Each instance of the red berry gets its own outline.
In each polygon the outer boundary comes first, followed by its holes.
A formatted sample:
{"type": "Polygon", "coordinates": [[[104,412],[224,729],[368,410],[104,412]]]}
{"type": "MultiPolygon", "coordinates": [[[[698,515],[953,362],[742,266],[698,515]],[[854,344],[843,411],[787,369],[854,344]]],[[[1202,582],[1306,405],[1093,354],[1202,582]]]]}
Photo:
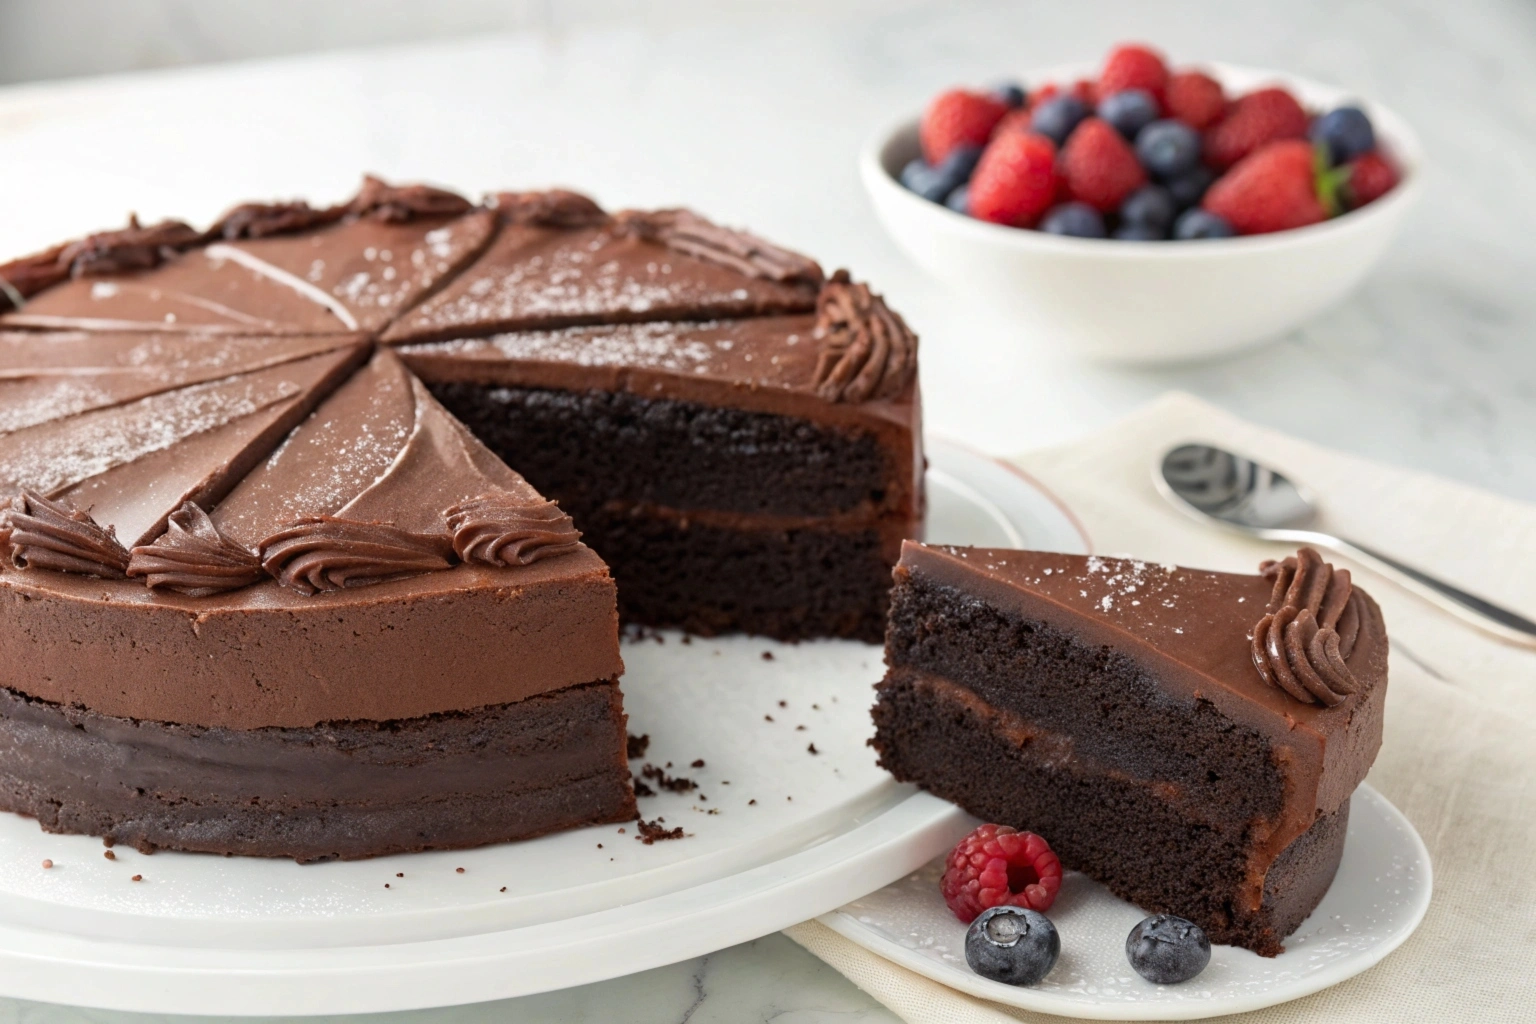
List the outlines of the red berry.
{"type": "Polygon", "coordinates": [[[1071,93],[1081,100],[1091,109],[1096,107],[1101,93],[1098,83],[1088,79],[1080,79],[1071,86],[1071,93]]]}
{"type": "Polygon", "coordinates": [[[1030,92],[1026,109],[1032,109],[1037,106],[1060,93],[1060,87],[1054,83],[1047,83],[1034,89],[1030,92]]]}
{"type": "Polygon", "coordinates": [[[1298,101],[1286,90],[1272,86],[1237,98],[1224,118],[1206,132],[1204,151],[1205,161],[1218,170],[1225,170],[1266,144],[1277,140],[1306,138],[1310,119],[1298,101]]]}
{"type": "Polygon", "coordinates": [[[1161,102],[1168,80],[1168,70],[1160,54],[1148,47],[1137,44],[1124,44],[1113,49],[1107,57],[1098,81],[1098,95],[1102,97],[1130,89],[1142,89],[1161,102]]]}
{"type": "Polygon", "coordinates": [[[1245,158],[1211,185],[1202,202],[1203,208],[1226,219],[1239,234],[1257,234],[1286,230],[1320,222],[1326,218],[1326,211],[1316,192],[1314,153],[1311,144],[1303,140],[1283,140],[1270,143],[1245,158]]]}
{"type": "Polygon", "coordinates": [[[1206,129],[1221,119],[1226,109],[1226,100],[1221,86],[1216,80],[1205,74],[1197,71],[1183,71],[1171,75],[1168,80],[1164,100],[1167,113],[1198,130],[1206,129]]]}
{"type": "Polygon", "coordinates": [[[1114,128],[1100,118],[1090,117],[1081,122],[1068,138],[1059,161],[1071,197],[1084,202],[1105,213],[1115,211],[1128,194],[1147,182],[1146,175],[1132,148],[1114,128]]]}
{"type": "Polygon", "coordinates": [[[1370,151],[1347,163],[1348,175],[1344,187],[1349,208],[1354,209],[1372,202],[1385,194],[1395,186],[1399,179],[1398,173],[1378,151],[1370,151]]]}
{"type": "Polygon", "coordinates": [[[1006,133],[1026,132],[1030,129],[1031,115],[1028,109],[1016,109],[1008,112],[995,126],[992,133],[993,138],[1006,133]]]}
{"type": "Polygon", "coordinates": [[[968,196],[972,216],[995,223],[1022,227],[1031,226],[1053,202],[1056,149],[1050,139],[1032,133],[1020,132],[999,135],[986,147],[970,182],[968,196]]]}
{"type": "Polygon", "coordinates": [[[920,127],[920,138],[924,159],[931,165],[937,165],[957,146],[967,144],[981,146],[986,145],[994,127],[1008,111],[1006,105],[991,96],[955,89],[941,94],[933,100],[923,115],[920,127]]]}
{"type": "Polygon", "coordinates": [[[1042,837],[1030,832],[1021,832],[1004,825],[984,824],[963,839],[949,854],[941,881],[941,890],[947,905],[963,923],[968,924],[985,910],[1004,904],[1044,912],[1053,904],[1061,885],[1062,869],[1059,859],[1042,837]]]}

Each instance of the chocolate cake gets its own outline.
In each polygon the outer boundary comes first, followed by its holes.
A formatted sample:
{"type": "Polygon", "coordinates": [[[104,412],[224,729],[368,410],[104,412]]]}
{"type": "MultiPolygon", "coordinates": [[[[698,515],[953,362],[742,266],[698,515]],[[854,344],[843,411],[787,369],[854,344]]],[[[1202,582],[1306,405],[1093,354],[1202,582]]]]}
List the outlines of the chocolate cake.
{"type": "Polygon", "coordinates": [[[1201,925],[1212,939],[1272,956],[1327,892],[1341,857],[1351,794],[1366,774],[1380,745],[1387,665],[1387,635],[1377,604],[1310,548],[1249,577],[1130,560],[1020,551],[907,544],[898,567],[886,647],[887,670],[873,712],[880,763],[901,780],[915,782],[984,819],[1040,833],[1068,866],[1082,871],[1148,912],[1177,914],[1201,925]]]}
{"type": "Polygon", "coordinates": [[[204,232],[175,221],[102,233],[0,266],[0,406],[0,748],[0,808],[36,816],[48,830],[91,833],[140,847],[322,859],[473,845],[635,817],[619,679],[618,610],[639,621],[801,636],[872,636],[886,609],[885,576],[921,512],[914,338],[880,300],[842,274],[826,280],[814,262],[682,211],[609,215],[573,192],[506,194],[478,207],[447,191],[368,180],[355,200],[319,210],[303,203],[243,204],[204,232]],[[600,553],[622,566],[619,587],[600,553]]]}

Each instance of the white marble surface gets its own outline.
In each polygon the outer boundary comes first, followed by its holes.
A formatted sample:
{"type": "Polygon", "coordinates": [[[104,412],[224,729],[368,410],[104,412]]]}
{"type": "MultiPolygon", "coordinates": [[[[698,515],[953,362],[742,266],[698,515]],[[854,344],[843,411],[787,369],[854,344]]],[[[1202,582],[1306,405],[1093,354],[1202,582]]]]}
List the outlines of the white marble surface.
{"type": "MultiPolygon", "coordinates": [[[[1528,172],[1536,158],[1536,12],[1521,0],[1380,3],[1085,0],[1013,5],[915,0],[896,6],[860,0],[660,17],[641,2],[597,23],[558,20],[515,34],[0,90],[0,254],[11,255],[120,220],[126,211],[207,219],[233,198],[302,194],[325,200],[348,194],[361,170],[440,181],[475,193],[496,186],[579,185],[610,205],[688,203],[728,223],[741,223],[872,279],[923,335],[923,382],[929,428],[1001,453],[1069,439],[1097,427],[1168,387],[1184,388],[1255,420],[1369,457],[1436,472],[1529,500],[1536,498],[1536,198],[1528,172]],[[853,157],[867,133],[953,82],[984,82],[1040,64],[1092,58],[1120,37],[1155,39],[1181,59],[1215,58],[1281,68],[1358,90],[1398,109],[1422,134],[1430,163],[1427,195],[1385,263],[1356,297],[1298,333],[1254,354],[1205,365],[1153,372],[1101,369],[1019,342],[1017,329],[964,308],[905,261],[881,234],[858,186],[853,157]]],[[[786,940],[774,938],[631,979],[508,1004],[443,1012],[451,1020],[889,1020],[889,1016],[786,940]]],[[[0,1002],[0,1019],[107,1020],[115,1015],[0,1002]]]]}

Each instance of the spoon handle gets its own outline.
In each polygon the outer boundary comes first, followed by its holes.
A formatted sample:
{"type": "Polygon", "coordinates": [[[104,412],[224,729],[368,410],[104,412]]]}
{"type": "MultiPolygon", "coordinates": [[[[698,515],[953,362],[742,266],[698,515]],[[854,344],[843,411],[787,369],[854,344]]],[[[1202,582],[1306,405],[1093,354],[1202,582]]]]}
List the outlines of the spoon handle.
{"type": "Polygon", "coordinates": [[[1469,593],[1361,544],[1339,538],[1331,538],[1336,549],[1353,557],[1379,573],[1392,579],[1476,627],[1513,643],[1536,647],[1536,623],[1511,610],[1469,593]]]}

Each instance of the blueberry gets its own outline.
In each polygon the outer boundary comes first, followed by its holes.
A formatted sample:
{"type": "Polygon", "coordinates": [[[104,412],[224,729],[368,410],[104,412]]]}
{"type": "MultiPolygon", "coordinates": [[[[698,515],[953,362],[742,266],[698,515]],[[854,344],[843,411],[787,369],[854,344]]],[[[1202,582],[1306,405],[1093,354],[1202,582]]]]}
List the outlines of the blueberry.
{"type": "Polygon", "coordinates": [[[1074,95],[1064,94],[1051,97],[1043,102],[1031,113],[1030,130],[1048,137],[1060,147],[1079,123],[1089,115],[1089,109],[1083,101],[1074,95]]]}
{"type": "Polygon", "coordinates": [[[1150,225],[1123,223],[1113,232],[1112,237],[1117,240],[1136,241],[1161,241],[1168,239],[1167,229],[1150,225]]]}
{"type": "Polygon", "coordinates": [[[1148,184],[1131,193],[1123,202],[1119,211],[1122,221],[1127,224],[1155,229],[1160,237],[1165,237],[1175,217],[1175,203],[1167,188],[1154,184],[1148,184]]]}
{"type": "Polygon", "coordinates": [[[1332,165],[1340,165],[1376,148],[1376,143],[1372,123],[1366,114],[1357,107],[1348,106],[1336,109],[1317,118],[1311,126],[1310,137],[1315,143],[1326,145],[1332,165]]]}
{"type": "Polygon", "coordinates": [[[1206,967],[1211,957],[1211,945],[1204,931],[1194,923],[1176,916],[1161,914],[1146,918],[1131,930],[1126,941],[1126,954],[1132,968],[1146,980],[1159,984],[1176,984],[1192,979],[1206,967]]]}
{"type": "Polygon", "coordinates": [[[1200,208],[1194,208],[1183,212],[1175,222],[1173,230],[1173,238],[1177,240],[1196,240],[1234,237],[1236,231],[1224,218],[1200,208]]]}
{"type": "Polygon", "coordinates": [[[1096,114],[1111,125],[1127,140],[1134,141],[1141,130],[1158,118],[1159,111],[1157,103],[1148,92],[1138,89],[1129,89],[1107,96],[1098,103],[1096,114]]]}
{"type": "Polygon", "coordinates": [[[1057,930],[1048,918],[1036,911],[1003,904],[986,910],[973,921],[966,934],[965,947],[967,964],[980,976],[1011,985],[1028,986],[1040,982],[1051,970],[1060,954],[1060,940],[1057,930]]]}
{"type": "Polygon", "coordinates": [[[1054,207],[1048,211],[1040,224],[1040,230],[1050,234],[1087,238],[1105,238],[1107,233],[1103,218],[1097,210],[1083,202],[1068,202],[1054,207]]]}
{"type": "Polygon", "coordinates": [[[1200,137],[1194,129],[1178,120],[1164,119],[1148,124],[1137,137],[1135,147],[1139,160],[1147,171],[1163,179],[1169,179],[1187,172],[1199,162],[1201,150],[1200,137]]]}
{"type": "Polygon", "coordinates": [[[938,165],[929,165],[919,158],[908,163],[901,172],[900,179],[903,185],[924,198],[934,202],[944,202],[946,197],[958,187],[968,181],[981,155],[981,147],[969,145],[956,146],[938,165]]]}
{"type": "Polygon", "coordinates": [[[1181,210],[1189,208],[1198,204],[1215,178],[1215,174],[1203,164],[1198,164],[1182,174],[1167,179],[1164,183],[1177,209],[1181,210]]]}
{"type": "Polygon", "coordinates": [[[1023,108],[1027,100],[1027,93],[1023,86],[1015,82],[1007,82],[994,87],[991,93],[993,98],[1003,103],[1011,109],[1023,108]]]}
{"type": "Polygon", "coordinates": [[[961,185],[952,191],[946,199],[945,204],[948,208],[958,213],[969,215],[968,185],[961,185]]]}

